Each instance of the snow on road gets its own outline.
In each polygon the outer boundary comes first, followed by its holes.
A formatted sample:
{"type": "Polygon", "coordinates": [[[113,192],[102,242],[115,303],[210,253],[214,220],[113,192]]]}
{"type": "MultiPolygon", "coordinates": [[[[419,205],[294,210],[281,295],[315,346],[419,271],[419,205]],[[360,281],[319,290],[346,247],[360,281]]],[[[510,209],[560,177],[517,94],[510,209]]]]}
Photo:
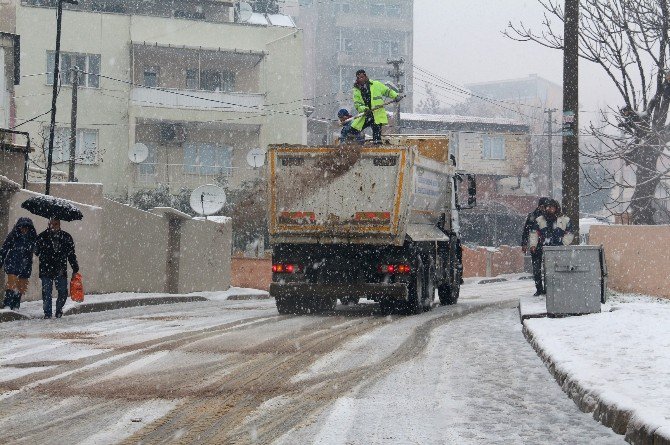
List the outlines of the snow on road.
{"type": "Polygon", "coordinates": [[[102,444],[128,442],[275,443],[371,444],[378,443],[462,444],[517,443],[621,443],[623,439],[583,414],[561,391],[523,337],[513,303],[516,296],[532,292],[532,282],[515,280],[501,283],[463,286],[460,303],[454,307],[437,307],[430,313],[411,317],[378,315],[373,304],[343,307],[328,316],[278,317],[272,301],[227,301],[222,297],[212,301],[132,308],[69,316],[59,320],[29,320],[5,323],[0,352],[0,442],[102,444]]]}
{"type": "MultiPolygon", "coordinates": [[[[516,310],[494,308],[446,323],[434,331],[426,351],[417,359],[399,366],[377,382],[363,382],[352,394],[344,394],[315,420],[305,420],[305,427],[297,428],[277,440],[276,444],[314,443],[341,444],[585,444],[624,444],[622,437],[594,421],[591,416],[580,412],[575,405],[561,390],[523,337],[516,310]]],[[[357,359],[343,356],[340,360],[357,359]]]]}

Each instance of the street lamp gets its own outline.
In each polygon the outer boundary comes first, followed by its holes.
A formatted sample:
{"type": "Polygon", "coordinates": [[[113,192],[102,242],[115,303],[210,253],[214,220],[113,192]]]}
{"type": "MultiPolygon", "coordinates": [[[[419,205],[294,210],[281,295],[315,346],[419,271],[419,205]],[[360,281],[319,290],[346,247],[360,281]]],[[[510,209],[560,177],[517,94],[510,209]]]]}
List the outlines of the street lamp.
{"type": "Polygon", "coordinates": [[[57,5],[57,23],[56,44],[54,64],[51,116],[49,139],[47,162],[46,183],[45,194],[49,196],[50,190],[51,174],[53,158],[53,151],[55,127],[56,107],[58,89],[60,54],[61,28],[62,15],[63,9],[62,7],[63,3],[78,4],[78,0],[58,0],[57,5]]]}

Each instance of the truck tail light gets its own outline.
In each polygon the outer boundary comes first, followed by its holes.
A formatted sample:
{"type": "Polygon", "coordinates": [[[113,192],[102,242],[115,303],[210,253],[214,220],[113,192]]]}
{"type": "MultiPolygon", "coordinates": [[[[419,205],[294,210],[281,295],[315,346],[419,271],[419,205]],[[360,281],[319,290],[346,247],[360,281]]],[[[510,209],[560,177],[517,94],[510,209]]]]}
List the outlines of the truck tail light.
{"type": "Polygon", "coordinates": [[[378,272],[380,273],[392,275],[397,274],[409,274],[411,271],[411,267],[406,264],[402,263],[400,264],[382,264],[378,266],[378,272]]]}
{"type": "Polygon", "coordinates": [[[272,273],[286,273],[291,274],[298,273],[302,272],[302,267],[300,264],[290,263],[276,263],[272,265],[272,273]]]}

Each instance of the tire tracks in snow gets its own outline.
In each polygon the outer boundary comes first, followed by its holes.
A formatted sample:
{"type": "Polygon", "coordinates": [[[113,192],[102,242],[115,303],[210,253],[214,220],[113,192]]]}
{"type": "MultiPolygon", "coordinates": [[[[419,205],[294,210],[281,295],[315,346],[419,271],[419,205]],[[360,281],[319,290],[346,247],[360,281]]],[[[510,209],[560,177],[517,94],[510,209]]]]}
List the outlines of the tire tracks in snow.
{"type": "Polygon", "coordinates": [[[125,444],[184,443],[268,444],[287,432],[309,421],[338,398],[361,385],[370,385],[390,372],[393,367],[411,360],[423,353],[430,340],[431,334],[436,328],[455,319],[464,317],[491,307],[514,305],[506,302],[457,306],[445,313],[420,316],[415,318],[419,323],[397,349],[380,361],[343,372],[336,372],[292,383],[292,378],[301,373],[326,353],[333,351],[348,341],[398,319],[394,317],[356,319],[344,324],[342,329],[337,327],[343,317],[333,317],[316,331],[307,333],[298,339],[302,345],[298,350],[290,351],[296,339],[289,334],[262,349],[270,352],[274,346],[279,353],[265,352],[259,353],[221,380],[219,393],[207,399],[190,398],[176,408],[167,416],[149,425],[124,441],[125,444]],[[289,401],[274,409],[258,409],[266,402],[287,397],[289,401]]]}

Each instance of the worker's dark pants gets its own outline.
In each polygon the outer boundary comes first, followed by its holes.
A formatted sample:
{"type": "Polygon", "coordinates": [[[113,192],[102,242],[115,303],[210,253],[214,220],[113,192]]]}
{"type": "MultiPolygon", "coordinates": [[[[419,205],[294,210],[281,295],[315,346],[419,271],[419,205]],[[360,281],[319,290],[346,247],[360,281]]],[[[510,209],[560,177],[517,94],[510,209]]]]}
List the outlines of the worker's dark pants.
{"type": "Polygon", "coordinates": [[[365,128],[370,127],[372,128],[373,138],[373,143],[382,143],[382,125],[374,123],[374,117],[368,116],[365,121],[364,125],[360,132],[362,132],[365,128]]]}
{"type": "Polygon", "coordinates": [[[537,292],[543,294],[546,292],[543,284],[542,263],[543,252],[542,249],[536,249],[535,253],[531,253],[532,264],[533,272],[533,276],[537,292]]]}

